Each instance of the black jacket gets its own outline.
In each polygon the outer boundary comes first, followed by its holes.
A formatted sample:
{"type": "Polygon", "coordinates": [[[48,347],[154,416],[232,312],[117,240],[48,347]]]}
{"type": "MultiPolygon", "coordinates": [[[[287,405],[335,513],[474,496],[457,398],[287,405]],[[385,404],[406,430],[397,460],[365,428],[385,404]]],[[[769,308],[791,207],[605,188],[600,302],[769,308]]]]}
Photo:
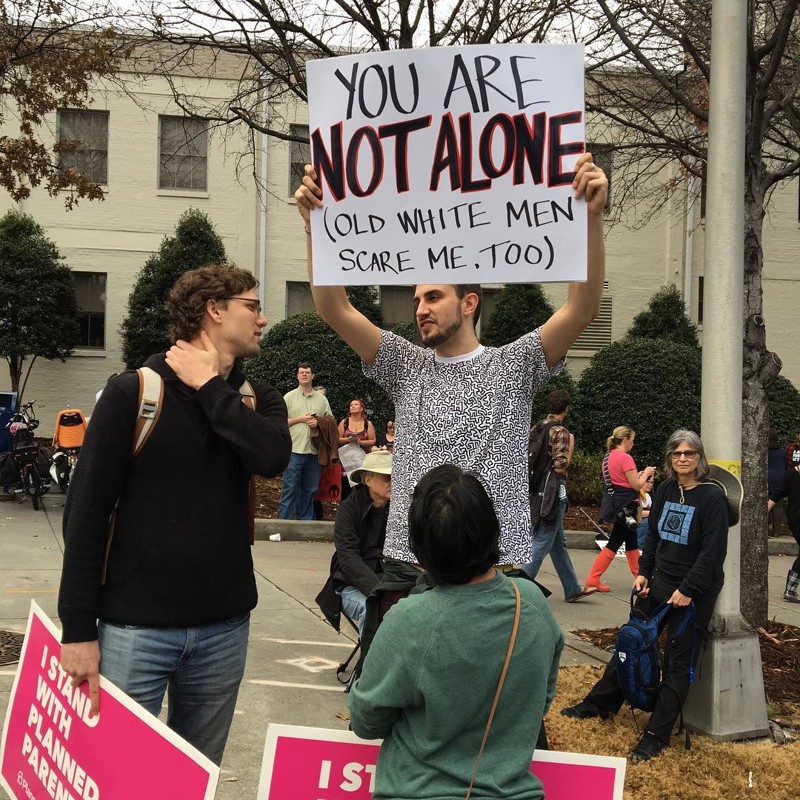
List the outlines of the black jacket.
{"type": "Polygon", "coordinates": [[[366,487],[360,486],[353,491],[339,507],[336,513],[334,532],[335,551],[332,557],[329,577],[315,600],[330,623],[338,630],[340,622],[341,601],[335,590],[347,586],[355,586],[368,597],[378,583],[383,571],[383,550],[389,506],[388,502],[381,510],[375,507],[366,487]]]}
{"type": "Polygon", "coordinates": [[[107,385],[91,418],[65,506],[63,524],[65,552],[58,606],[65,643],[97,639],[96,619],[121,624],[182,627],[212,623],[248,612],[257,601],[248,536],[248,490],[251,473],[273,477],[287,466],[291,449],[286,407],[280,394],[267,384],[255,385],[256,413],[245,405],[238,390],[245,377],[236,367],[227,380],[217,376],[196,391],[181,382],[159,354],[145,362],[164,378],[164,397],[161,415],[141,453],[132,460],[132,438],[138,410],[138,378],[135,372],[125,372],[107,385]],[[110,547],[106,583],[101,586],[101,572],[109,529],[109,518],[116,505],[116,519],[110,547]]]}
{"type": "Polygon", "coordinates": [[[379,509],[374,506],[368,490],[364,485],[350,494],[337,510],[334,531],[335,552],[331,566],[331,573],[337,586],[354,586],[368,596],[377,584],[379,576],[382,572],[382,560],[389,503],[379,509]]]}

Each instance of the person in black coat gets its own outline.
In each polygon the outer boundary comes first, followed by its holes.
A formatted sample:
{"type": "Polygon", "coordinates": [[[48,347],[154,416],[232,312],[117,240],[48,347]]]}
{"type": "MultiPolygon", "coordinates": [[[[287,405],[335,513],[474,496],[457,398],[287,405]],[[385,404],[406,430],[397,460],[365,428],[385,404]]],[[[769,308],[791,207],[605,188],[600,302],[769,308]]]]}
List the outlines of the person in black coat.
{"type": "Polygon", "coordinates": [[[338,630],[338,617],[341,610],[362,630],[366,611],[366,598],[376,586],[382,571],[383,550],[391,491],[392,454],[386,451],[376,451],[367,454],[361,467],[353,471],[351,476],[358,486],[338,508],[335,521],[334,536],[336,551],[332,559],[330,578],[316,600],[328,619],[338,630]]]}
{"type": "MultiPolygon", "coordinates": [[[[776,504],[787,497],[787,520],[789,529],[800,546],[800,463],[785,471],[778,485],[769,491],[768,509],[771,513],[776,504]]],[[[800,595],[798,595],[798,589],[800,585],[800,554],[795,560],[787,575],[786,587],[783,597],[785,601],[793,603],[800,603],[800,595]]]]}

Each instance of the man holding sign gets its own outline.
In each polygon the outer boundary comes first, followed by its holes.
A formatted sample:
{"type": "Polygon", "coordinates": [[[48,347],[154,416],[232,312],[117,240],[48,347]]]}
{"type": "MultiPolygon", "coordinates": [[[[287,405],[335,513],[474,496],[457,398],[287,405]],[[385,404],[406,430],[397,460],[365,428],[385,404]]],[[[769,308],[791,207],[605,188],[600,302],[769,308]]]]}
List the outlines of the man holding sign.
{"type": "Polygon", "coordinates": [[[415,316],[421,338],[428,348],[419,348],[396,334],[379,329],[349,303],[344,287],[314,285],[310,214],[324,207],[315,169],[311,165],[294,196],[308,236],[309,277],[318,314],[362,357],[364,373],[391,392],[396,408],[396,439],[394,449],[393,496],[384,551],[387,558],[412,563],[416,560],[408,544],[407,523],[411,494],[420,477],[433,467],[449,462],[480,475],[489,490],[501,525],[500,564],[528,563],[531,555],[530,514],[527,481],[527,442],[533,396],[540,385],[562,368],[565,355],[572,344],[599,312],[605,265],[602,216],[609,184],[603,170],[595,165],[589,152],[576,159],[572,186],[575,202],[585,202],[588,219],[588,262],[586,282],[570,284],[566,302],[543,326],[500,348],[483,347],[477,339],[475,325],[480,313],[480,285],[417,284],[414,299],[415,316]]]}

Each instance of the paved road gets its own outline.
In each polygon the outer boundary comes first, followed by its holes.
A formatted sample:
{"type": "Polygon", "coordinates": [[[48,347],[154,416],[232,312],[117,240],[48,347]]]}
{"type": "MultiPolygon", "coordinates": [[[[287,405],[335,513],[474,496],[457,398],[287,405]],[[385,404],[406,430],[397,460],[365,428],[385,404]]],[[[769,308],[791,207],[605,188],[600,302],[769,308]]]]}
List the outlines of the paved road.
{"type": "MultiPolygon", "coordinates": [[[[322,619],[313,599],[326,578],[333,547],[330,543],[258,541],[253,550],[260,601],[252,616],[250,645],[246,673],[226,753],[217,800],[253,800],[256,794],[266,726],[271,722],[346,729],[347,724],[339,715],[346,711],[346,698],[335,678],[336,665],[348,654],[353,641],[337,633],[322,619]]],[[[45,511],[34,512],[28,503],[0,502],[0,630],[24,630],[31,599],[36,601],[54,620],[62,556],[61,519],[63,496],[49,495],[44,498],[45,511]]],[[[598,628],[619,624],[625,618],[630,577],[625,561],[616,559],[606,576],[615,589],[608,595],[595,596],[576,604],[564,604],[562,590],[548,559],[540,574],[540,580],[554,592],[551,605],[568,638],[563,664],[597,663],[606,657],[568,632],[578,628],[598,628]]],[[[780,600],[786,572],[792,560],[775,555],[770,558],[770,616],[800,626],[800,607],[780,600]]],[[[15,669],[0,666],[0,715],[4,718],[15,669]]],[[[595,552],[577,549],[572,555],[579,576],[585,576],[595,552]]]]}

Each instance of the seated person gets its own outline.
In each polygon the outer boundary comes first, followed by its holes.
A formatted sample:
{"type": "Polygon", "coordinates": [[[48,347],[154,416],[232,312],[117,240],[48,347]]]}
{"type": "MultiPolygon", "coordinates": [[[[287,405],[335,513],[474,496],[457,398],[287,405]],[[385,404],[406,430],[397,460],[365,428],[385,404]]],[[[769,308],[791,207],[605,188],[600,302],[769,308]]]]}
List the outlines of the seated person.
{"type": "MultiPolygon", "coordinates": [[[[708,463],[700,437],[693,431],[678,429],[667,442],[664,479],[656,490],[648,520],[648,532],[633,588],[638,597],[636,607],[649,617],[663,601],[673,606],[659,628],[669,628],[661,682],[655,706],[638,743],[628,754],[631,761],[646,761],[661,754],[668,745],[690,687],[690,671],[698,660],[701,640],[706,640],[715,603],[724,582],[723,567],[727,549],[728,528],[737,522],[742,487],[731,474],[708,463]],[[690,629],[676,636],[693,602],[695,617],[690,629]]],[[[611,658],[602,676],[582,701],[561,711],[564,716],[580,719],[596,718],[607,719],[620,710],[625,700],[617,676],[616,659],[611,658]]]]}
{"type": "Polygon", "coordinates": [[[338,629],[339,608],[352,620],[358,624],[360,634],[364,623],[366,598],[377,584],[382,571],[383,544],[385,537],[391,491],[392,454],[386,451],[377,451],[367,454],[361,467],[353,471],[351,477],[359,485],[341,504],[336,512],[334,532],[335,552],[331,562],[330,579],[316,600],[328,619],[338,629]]]}
{"type": "Polygon", "coordinates": [[[488,494],[478,478],[453,465],[441,465],[424,475],[415,489],[409,513],[409,547],[435,585],[430,590],[403,598],[387,612],[350,694],[351,728],[360,738],[383,738],[375,778],[373,800],[464,797],[472,774],[474,796],[498,798],[543,798],[542,784],[529,768],[542,720],[554,695],[563,635],[539,588],[531,580],[511,580],[492,566],[499,560],[499,523],[488,494]],[[512,643],[516,608],[519,614],[516,638],[512,643]],[[489,714],[496,694],[499,698],[493,718],[489,714]],[[507,657],[505,679],[498,682],[507,657]],[[481,745],[487,726],[489,731],[484,749],[481,745]]]}

